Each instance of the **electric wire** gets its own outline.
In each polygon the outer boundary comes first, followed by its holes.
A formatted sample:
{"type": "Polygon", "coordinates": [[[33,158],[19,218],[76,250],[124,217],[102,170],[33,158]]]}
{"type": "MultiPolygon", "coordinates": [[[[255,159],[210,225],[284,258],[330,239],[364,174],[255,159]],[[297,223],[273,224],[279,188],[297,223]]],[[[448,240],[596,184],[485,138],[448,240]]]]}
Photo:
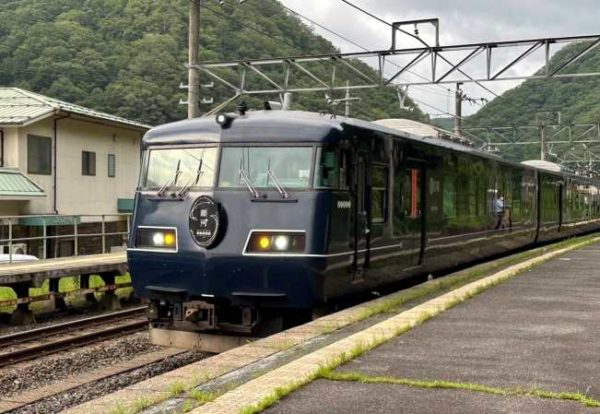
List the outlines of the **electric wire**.
{"type": "MultiPolygon", "coordinates": [[[[280,5],[291,13],[315,25],[331,34],[332,34],[353,45],[365,51],[370,52],[370,50],[362,45],[352,40],[345,36],[340,34],[317,22],[282,4],[280,5]]],[[[417,73],[410,70],[406,71],[424,80],[428,80],[427,78],[417,73]]],[[[454,92],[449,89],[443,87],[440,85],[435,85],[443,89],[445,94],[439,96],[445,96],[449,93],[454,92]]],[[[387,62],[400,69],[402,69],[401,66],[391,61],[387,62]]],[[[413,86],[413,88],[427,90],[426,88],[413,86]]],[[[436,93],[435,91],[430,93],[436,93]]]]}
{"type": "MultiPolygon", "coordinates": [[[[205,9],[210,11],[215,14],[226,18],[235,22],[242,26],[254,31],[258,33],[266,36],[278,42],[281,42],[292,47],[296,50],[301,51],[297,46],[282,39],[274,36],[269,33],[265,32],[247,24],[245,24],[236,19],[210,7],[204,5],[205,9]]],[[[448,112],[417,99],[411,97],[412,100],[418,103],[420,103],[428,107],[445,114],[455,118],[463,119],[462,117],[458,117],[448,112]]]]}
{"type": "MultiPolygon", "coordinates": [[[[347,0],[339,0],[346,4],[374,19],[388,26],[393,28],[394,26],[385,20],[362,8],[347,0]]],[[[397,30],[407,35],[416,39],[427,47],[431,47],[420,38],[400,28],[396,27],[396,31],[397,30]]],[[[495,92],[488,88],[480,82],[474,80],[474,83],[496,97],[500,97],[495,92]]],[[[470,79],[473,80],[471,76],[470,76],[464,72],[459,68],[456,69],[470,79]]],[[[449,64],[452,64],[445,57],[440,54],[438,56],[449,64]]]]}

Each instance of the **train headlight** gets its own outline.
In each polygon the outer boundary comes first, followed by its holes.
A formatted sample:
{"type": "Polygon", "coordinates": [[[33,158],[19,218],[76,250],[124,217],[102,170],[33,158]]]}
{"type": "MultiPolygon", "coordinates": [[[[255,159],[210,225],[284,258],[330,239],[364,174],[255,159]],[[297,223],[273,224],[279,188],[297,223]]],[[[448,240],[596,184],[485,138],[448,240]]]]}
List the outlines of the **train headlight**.
{"type": "Polygon", "coordinates": [[[301,231],[252,231],[245,248],[245,253],[250,254],[271,254],[275,255],[280,254],[297,254],[305,252],[306,238],[305,233],[301,231]]]}
{"type": "Polygon", "coordinates": [[[282,251],[286,251],[288,249],[289,245],[289,237],[284,235],[280,235],[275,237],[274,242],[274,247],[278,250],[282,251]]]}
{"type": "Polygon", "coordinates": [[[138,227],[136,234],[136,248],[166,251],[177,251],[177,233],[175,228],[164,228],[142,227],[138,227]]]}
{"type": "Polygon", "coordinates": [[[163,246],[164,244],[165,238],[163,233],[162,232],[158,232],[154,234],[152,240],[154,246],[163,246]]]}

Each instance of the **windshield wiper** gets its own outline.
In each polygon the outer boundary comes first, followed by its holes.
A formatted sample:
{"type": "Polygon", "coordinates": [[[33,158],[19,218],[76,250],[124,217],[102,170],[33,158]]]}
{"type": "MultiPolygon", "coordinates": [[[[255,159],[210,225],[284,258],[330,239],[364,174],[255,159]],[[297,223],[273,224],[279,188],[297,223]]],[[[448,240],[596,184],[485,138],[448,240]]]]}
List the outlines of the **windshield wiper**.
{"type": "Polygon", "coordinates": [[[250,180],[245,170],[241,167],[240,166],[239,172],[239,176],[240,178],[244,183],[249,191],[250,191],[254,198],[259,198],[260,196],[258,192],[250,180]]]}
{"type": "Polygon", "coordinates": [[[267,185],[268,183],[269,176],[273,181],[274,185],[282,197],[283,198],[288,198],[289,194],[287,192],[281,184],[279,180],[276,176],[274,172],[270,169],[270,157],[268,162],[267,169],[267,185]]]}
{"type": "Polygon", "coordinates": [[[202,169],[203,163],[203,157],[199,159],[199,163],[195,180],[191,180],[181,189],[177,195],[178,198],[184,198],[189,192],[192,185],[196,186],[198,182],[203,173],[202,169]]]}
{"type": "Polygon", "coordinates": [[[180,176],[182,172],[180,168],[181,161],[182,160],[178,159],[177,166],[174,177],[162,186],[157,193],[157,196],[160,197],[164,196],[164,194],[172,185],[176,185],[179,177],[180,176]]]}

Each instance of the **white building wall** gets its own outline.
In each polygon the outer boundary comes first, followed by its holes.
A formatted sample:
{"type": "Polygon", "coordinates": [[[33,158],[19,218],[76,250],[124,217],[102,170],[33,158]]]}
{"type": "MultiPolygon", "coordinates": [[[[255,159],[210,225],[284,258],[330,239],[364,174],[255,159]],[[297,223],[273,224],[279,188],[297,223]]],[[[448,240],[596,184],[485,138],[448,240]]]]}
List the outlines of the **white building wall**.
{"type": "MultiPolygon", "coordinates": [[[[118,198],[133,199],[140,167],[140,145],[142,133],[135,130],[107,125],[81,119],[67,118],[58,120],[57,158],[56,162],[57,176],[57,209],[59,214],[118,214],[117,202],[118,198]],[[96,152],[96,176],[82,176],[82,151],[96,152]],[[108,177],[108,154],[116,154],[116,177],[108,177]]],[[[30,178],[43,188],[48,196],[42,199],[30,201],[23,214],[53,214],[53,175],[27,174],[30,178]]],[[[22,172],[27,173],[27,134],[53,137],[54,120],[51,118],[20,129],[19,134],[19,166],[22,172]]]]}
{"type": "Polygon", "coordinates": [[[3,129],[4,133],[4,145],[3,149],[4,167],[15,168],[19,168],[19,133],[18,128],[14,127],[8,127],[3,129]]]}
{"type": "Polygon", "coordinates": [[[50,175],[32,174],[28,172],[28,143],[27,136],[30,134],[50,138],[52,141],[52,146],[54,146],[53,131],[54,125],[52,116],[25,127],[19,128],[18,135],[18,164],[19,170],[25,174],[44,190],[46,197],[40,197],[32,200],[24,205],[24,210],[21,214],[53,214],[53,181],[52,168],[50,175]]]}

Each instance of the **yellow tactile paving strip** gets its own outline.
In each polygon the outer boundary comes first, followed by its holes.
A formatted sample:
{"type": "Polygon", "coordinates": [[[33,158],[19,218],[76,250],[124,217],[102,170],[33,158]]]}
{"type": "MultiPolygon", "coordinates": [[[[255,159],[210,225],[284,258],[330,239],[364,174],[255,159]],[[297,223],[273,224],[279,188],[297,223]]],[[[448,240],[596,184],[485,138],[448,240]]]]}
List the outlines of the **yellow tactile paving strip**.
{"type": "Polygon", "coordinates": [[[77,387],[114,375],[128,371],[152,363],[160,361],[166,357],[176,355],[185,351],[178,349],[166,348],[166,349],[142,355],[127,361],[122,362],[117,366],[111,366],[103,367],[93,371],[65,379],[40,388],[35,389],[16,395],[9,397],[0,397],[0,413],[7,412],[32,403],[48,396],[64,392],[77,387]]]}
{"type": "MultiPolygon", "coordinates": [[[[141,400],[150,403],[158,403],[170,397],[169,386],[176,382],[182,383],[189,389],[258,361],[263,358],[336,329],[346,326],[364,319],[365,311],[399,297],[410,294],[411,290],[421,288],[416,286],[324,317],[309,323],[172,371],[128,387],[116,392],[73,408],[63,412],[68,414],[109,413],[114,412],[118,408],[125,410],[134,406],[141,400]]],[[[447,309],[457,301],[464,301],[479,290],[504,281],[530,266],[549,259],[565,252],[600,240],[599,237],[570,247],[545,254],[508,268],[493,275],[455,290],[409,310],[297,360],[247,383],[207,404],[196,409],[193,413],[237,413],[242,407],[258,403],[277,387],[285,386],[311,377],[321,365],[355,348],[357,344],[366,345],[379,341],[385,341],[395,336],[400,328],[411,327],[421,322],[424,316],[431,317],[447,309]]]]}

